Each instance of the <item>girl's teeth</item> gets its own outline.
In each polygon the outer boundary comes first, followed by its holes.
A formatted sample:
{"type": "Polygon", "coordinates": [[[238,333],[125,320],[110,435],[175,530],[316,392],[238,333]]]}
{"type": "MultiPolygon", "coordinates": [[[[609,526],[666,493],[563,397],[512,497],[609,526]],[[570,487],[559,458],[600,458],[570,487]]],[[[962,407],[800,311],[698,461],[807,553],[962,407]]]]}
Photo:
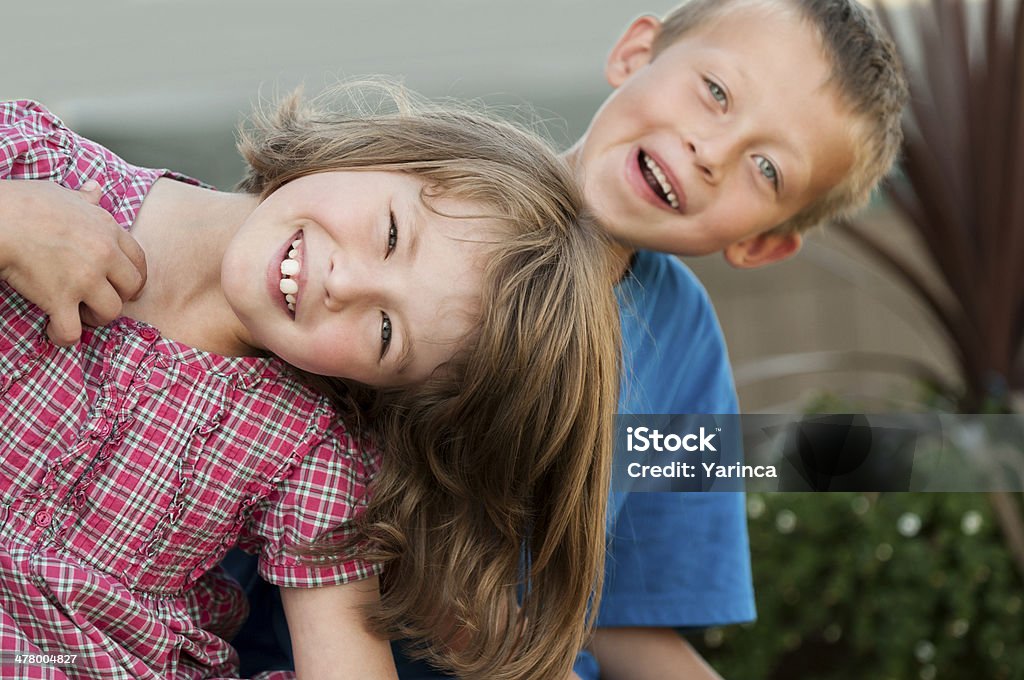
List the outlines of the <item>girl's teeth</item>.
{"type": "Polygon", "coordinates": [[[281,274],[287,276],[293,276],[298,274],[300,270],[300,265],[296,260],[288,258],[282,261],[280,268],[281,274]]]}
{"type": "Polygon", "coordinates": [[[295,304],[297,300],[298,286],[297,282],[291,278],[298,275],[301,270],[301,264],[298,259],[299,253],[299,248],[302,243],[301,239],[297,239],[292,242],[291,247],[286,258],[280,263],[280,270],[282,277],[279,284],[279,289],[284,295],[288,310],[295,312],[295,304]]]}

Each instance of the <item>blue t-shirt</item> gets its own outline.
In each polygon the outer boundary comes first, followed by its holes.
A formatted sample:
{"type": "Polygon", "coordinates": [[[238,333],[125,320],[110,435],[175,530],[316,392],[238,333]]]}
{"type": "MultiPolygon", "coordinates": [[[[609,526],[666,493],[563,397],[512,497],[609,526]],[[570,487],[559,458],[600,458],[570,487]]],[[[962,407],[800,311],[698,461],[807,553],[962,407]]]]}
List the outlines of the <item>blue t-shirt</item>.
{"type": "MultiPolygon", "coordinates": [[[[745,622],[756,618],[743,493],[633,493],[613,495],[614,518],[610,518],[605,580],[597,625],[607,627],[641,626],[687,628],[745,622]]],[[[628,275],[618,287],[622,324],[625,373],[621,383],[620,412],[636,414],[709,413],[714,415],[739,412],[724,340],[707,292],[692,273],[677,257],[639,250],[628,275]]],[[[591,656],[582,652],[574,670],[584,680],[598,680],[598,666],[591,656]]]]}
{"type": "MultiPolygon", "coordinates": [[[[702,627],[754,620],[755,616],[744,499],[741,493],[614,493],[610,505],[606,579],[598,619],[598,626],[702,627]]],[[[621,381],[620,412],[639,414],[699,413],[720,414],[737,413],[738,407],[724,340],[709,298],[699,281],[676,257],[639,250],[628,275],[617,287],[621,314],[625,373],[621,381]]],[[[253,661],[269,651],[273,659],[282,647],[291,656],[280,602],[250,585],[252,615],[236,642],[243,661],[243,674],[268,667],[253,661]]],[[[443,677],[424,665],[409,662],[396,655],[401,680],[443,677]]],[[[598,680],[597,661],[584,652],[577,660],[576,671],[583,680],[598,680]]]]}
{"type": "MultiPolygon", "coordinates": [[[[610,525],[606,583],[597,625],[696,627],[751,621],[755,616],[743,493],[634,493],[616,494],[623,505],[610,525]]],[[[676,257],[640,250],[627,277],[618,287],[626,370],[621,387],[620,412],[636,414],[704,413],[719,414],[739,412],[724,340],[710,300],[700,282],[676,257]]]]}

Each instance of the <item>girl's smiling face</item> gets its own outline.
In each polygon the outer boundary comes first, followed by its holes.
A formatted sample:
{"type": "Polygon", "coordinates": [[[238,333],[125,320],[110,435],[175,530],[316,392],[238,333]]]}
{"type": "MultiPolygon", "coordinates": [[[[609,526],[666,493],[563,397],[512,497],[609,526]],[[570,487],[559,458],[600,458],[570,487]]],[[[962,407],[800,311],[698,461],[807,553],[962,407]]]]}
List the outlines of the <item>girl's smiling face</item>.
{"type": "Polygon", "coordinates": [[[222,286],[228,302],[248,333],[246,344],[271,352],[297,368],[319,375],[351,379],[377,388],[418,383],[455,355],[477,322],[486,240],[496,234],[493,221],[462,216],[486,212],[471,202],[440,197],[423,201],[424,182],[413,175],[395,172],[344,170],[308,175],[287,183],[262,201],[240,228],[229,245],[222,264],[222,286]]]}

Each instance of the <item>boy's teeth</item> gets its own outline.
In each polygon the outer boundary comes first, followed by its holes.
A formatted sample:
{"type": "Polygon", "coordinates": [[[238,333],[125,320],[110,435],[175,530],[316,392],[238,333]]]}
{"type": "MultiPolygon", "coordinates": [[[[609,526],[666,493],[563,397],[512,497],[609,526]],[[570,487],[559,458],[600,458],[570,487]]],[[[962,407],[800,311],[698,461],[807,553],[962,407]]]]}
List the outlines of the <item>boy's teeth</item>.
{"type": "Polygon", "coordinates": [[[679,202],[664,172],[656,162],[649,156],[644,153],[644,161],[646,166],[651,172],[657,181],[671,206],[675,209],[679,209],[679,202]]]}
{"type": "Polygon", "coordinates": [[[298,292],[298,284],[292,279],[285,278],[280,280],[279,288],[282,293],[286,295],[290,294],[293,295],[298,292]]]}

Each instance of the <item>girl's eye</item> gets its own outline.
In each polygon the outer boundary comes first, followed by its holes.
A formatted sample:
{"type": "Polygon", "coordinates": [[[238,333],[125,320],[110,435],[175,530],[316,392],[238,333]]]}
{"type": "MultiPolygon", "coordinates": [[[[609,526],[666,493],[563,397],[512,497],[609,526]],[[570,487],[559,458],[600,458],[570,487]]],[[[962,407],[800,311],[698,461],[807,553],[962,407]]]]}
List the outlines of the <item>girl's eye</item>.
{"type": "Polygon", "coordinates": [[[755,159],[759,170],[766,179],[770,180],[777,192],[779,185],[778,171],[772,162],[763,156],[756,156],[755,159]]]}
{"type": "Polygon", "coordinates": [[[382,312],[381,333],[381,359],[385,356],[389,348],[392,335],[392,326],[390,318],[386,313],[382,312]]]}
{"type": "Polygon", "coordinates": [[[728,102],[728,98],[724,89],[719,85],[713,81],[705,79],[709,91],[715,101],[721,105],[724,110],[727,106],[728,102]]]}
{"type": "Polygon", "coordinates": [[[389,226],[385,259],[395,250],[398,238],[398,228],[393,210],[390,214],[389,226]]]}

